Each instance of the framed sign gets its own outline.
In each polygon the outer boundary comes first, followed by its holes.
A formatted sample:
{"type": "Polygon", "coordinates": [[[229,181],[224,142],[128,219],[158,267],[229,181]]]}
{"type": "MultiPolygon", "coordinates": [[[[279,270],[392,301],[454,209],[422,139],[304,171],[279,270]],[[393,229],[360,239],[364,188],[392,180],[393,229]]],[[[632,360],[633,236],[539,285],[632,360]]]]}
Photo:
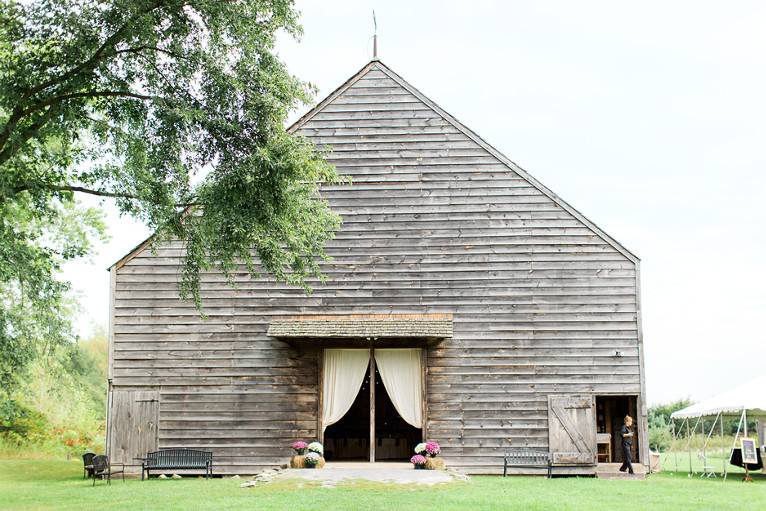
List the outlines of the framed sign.
{"type": "Polygon", "coordinates": [[[756,442],[754,439],[746,438],[741,438],[741,446],[742,458],[743,464],[758,464],[757,455],[757,451],[756,442]]]}

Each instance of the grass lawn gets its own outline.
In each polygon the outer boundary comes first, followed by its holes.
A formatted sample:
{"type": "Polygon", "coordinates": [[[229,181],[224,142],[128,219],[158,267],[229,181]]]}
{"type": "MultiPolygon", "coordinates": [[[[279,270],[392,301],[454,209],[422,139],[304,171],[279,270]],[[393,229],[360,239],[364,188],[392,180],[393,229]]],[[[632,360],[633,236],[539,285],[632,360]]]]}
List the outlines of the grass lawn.
{"type": "Polygon", "coordinates": [[[194,478],[180,480],[114,481],[111,487],[99,481],[94,489],[89,481],[82,480],[81,462],[41,460],[0,460],[0,510],[39,510],[128,509],[191,510],[204,509],[227,510],[303,510],[375,509],[400,511],[418,508],[441,510],[486,510],[495,509],[528,511],[554,509],[559,510],[702,510],[711,509],[766,510],[766,478],[747,485],[734,477],[730,481],[690,479],[684,474],[657,474],[644,481],[623,481],[565,478],[550,480],[531,478],[474,477],[469,481],[434,487],[414,486],[385,486],[377,484],[351,483],[332,489],[322,488],[309,483],[279,482],[256,488],[242,489],[238,486],[244,480],[216,479],[208,481],[194,478]]]}

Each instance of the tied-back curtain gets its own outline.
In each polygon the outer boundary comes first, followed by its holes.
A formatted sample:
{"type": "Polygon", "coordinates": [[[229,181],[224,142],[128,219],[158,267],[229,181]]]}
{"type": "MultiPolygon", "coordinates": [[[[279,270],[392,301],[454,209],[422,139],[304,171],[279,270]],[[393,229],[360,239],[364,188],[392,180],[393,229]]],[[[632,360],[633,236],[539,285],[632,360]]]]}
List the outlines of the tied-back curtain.
{"type": "Polygon", "coordinates": [[[375,349],[374,355],[377,367],[387,392],[398,413],[408,423],[417,428],[422,428],[422,366],[421,349],[375,349]]]}
{"type": "Polygon", "coordinates": [[[370,353],[368,349],[324,349],[323,412],[323,427],[325,428],[337,422],[345,415],[352,405],[362,385],[369,365],[370,353]]]}

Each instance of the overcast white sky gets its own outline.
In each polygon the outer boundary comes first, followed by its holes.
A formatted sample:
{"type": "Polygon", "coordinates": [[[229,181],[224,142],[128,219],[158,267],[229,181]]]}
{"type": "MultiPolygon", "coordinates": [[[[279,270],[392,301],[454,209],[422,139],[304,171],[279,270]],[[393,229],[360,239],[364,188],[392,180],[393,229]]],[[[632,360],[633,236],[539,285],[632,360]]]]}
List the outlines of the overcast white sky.
{"type": "MultiPolygon", "coordinates": [[[[569,1],[311,1],[299,1],[305,33],[300,43],[284,39],[279,52],[292,72],[318,86],[320,100],[365,64],[371,57],[371,9],[377,10],[380,58],[389,66],[642,258],[643,309],[648,395],[651,403],[685,397],[700,398],[764,371],[766,301],[766,216],[763,203],[766,181],[766,1],[573,2],[569,1]]],[[[120,219],[109,209],[112,240],[90,260],[67,268],[83,303],[82,332],[107,323],[108,275],[104,269],[148,235],[147,230],[128,219],[120,219]]]]}

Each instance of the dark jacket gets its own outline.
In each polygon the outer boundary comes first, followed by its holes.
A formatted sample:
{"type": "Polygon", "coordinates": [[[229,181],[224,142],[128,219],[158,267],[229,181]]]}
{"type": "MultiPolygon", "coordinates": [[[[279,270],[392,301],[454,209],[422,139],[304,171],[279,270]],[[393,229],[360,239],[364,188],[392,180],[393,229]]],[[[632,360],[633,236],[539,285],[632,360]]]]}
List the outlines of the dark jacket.
{"type": "Polygon", "coordinates": [[[620,430],[620,435],[622,440],[622,444],[626,446],[631,446],[632,444],[632,435],[633,431],[627,426],[623,425],[620,430]],[[623,435],[629,434],[630,432],[631,436],[625,436],[623,435]]]}

